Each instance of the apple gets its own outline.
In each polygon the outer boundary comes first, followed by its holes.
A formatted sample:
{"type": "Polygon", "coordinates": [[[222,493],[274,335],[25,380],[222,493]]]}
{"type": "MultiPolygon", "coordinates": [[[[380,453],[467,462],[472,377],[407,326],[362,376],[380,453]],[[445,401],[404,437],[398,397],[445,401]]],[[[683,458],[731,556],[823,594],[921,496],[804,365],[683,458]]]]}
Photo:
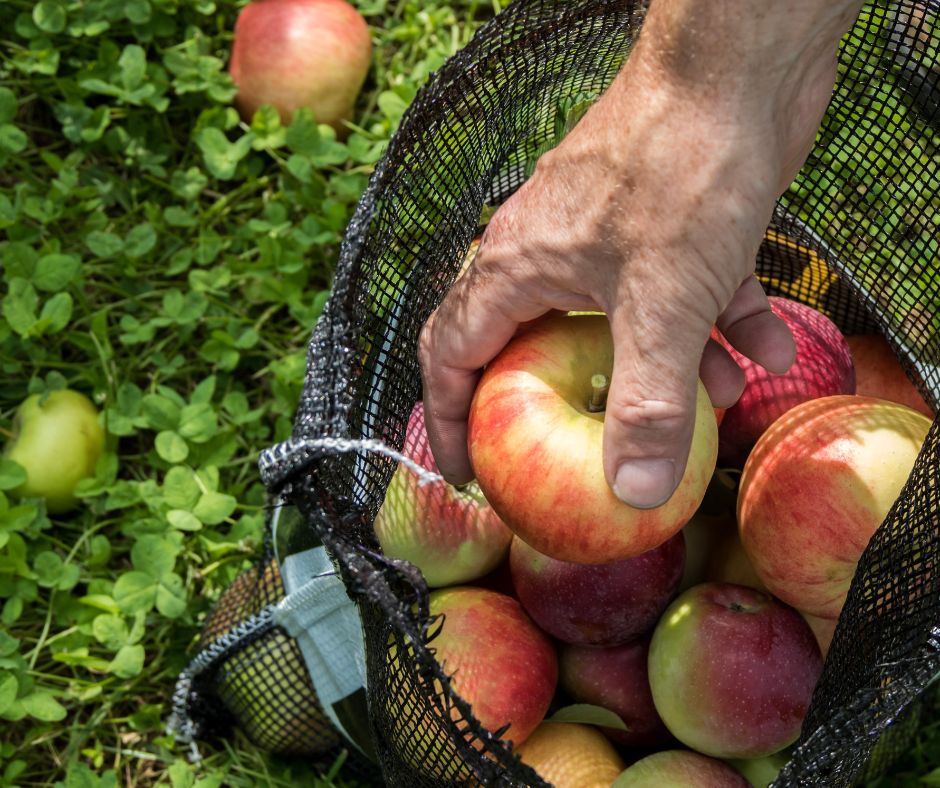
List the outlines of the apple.
{"type": "Polygon", "coordinates": [[[793,752],[789,748],[776,753],[756,759],[734,759],[728,762],[734,768],[743,775],[753,788],[768,788],[778,776],[780,772],[789,761],[793,752]]]}
{"type": "Polygon", "coordinates": [[[704,581],[733,583],[764,591],[768,590],[754,568],[741,541],[736,519],[730,519],[717,535],[706,560],[704,575],[704,581]]]}
{"type": "Polygon", "coordinates": [[[821,651],[823,658],[827,656],[834,634],[839,619],[834,619],[824,618],[805,613],[802,614],[809,625],[813,632],[821,651]]]}
{"type": "Polygon", "coordinates": [[[932,423],[928,418],[901,404],[851,394],[808,401],[787,412],[768,430],[753,449],[742,474],[738,502],[738,521],[742,543],[756,572],[771,593],[802,612],[828,619],[838,618],[859,559],[873,534],[884,520],[906,482],[932,423]]]}
{"type": "Polygon", "coordinates": [[[665,750],[645,757],[631,765],[617,777],[610,788],[696,788],[750,788],[749,782],[738,772],[726,763],[695,752],[683,750],[665,750]]]}
{"type": "Polygon", "coordinates": [[[237,89],[236,104],[244,120],[249,123],[256,110],[266,104],[274,106],[286,125],[298,108],[306,107],[312,110],[317,122],[330,125],[340,133],[345,129],[343,121],[349,119],[371,63],[372,47],[368,26],[357,10],[343,0],[255,0],[241,10],[235,23],[230,72],[237,89]]]}
{"type": "Polygon", "coordinates": [[[610,743],[596,728],[586,724],[545,721],[541,723],[516,751],[522,761],[533,768],[543,780],[556,788],[608,788],[625,767],[624,761],[610,743]]]}
{"type": "MultiPolygon", "coordinates": [[[[455,586],[434,591],[428,596],[431,616],[444,616],[439,633],[428,643],[456,693],[470,704],[477,720],[491,732],[509,726],[504,736],[518,747],[544,719],[557,687],[557,657],[554,644],[528,617],[517,600],[500,593],[468,586],[455,586]]],[[[411,680],[400,680],[388,691],[387,714],[393,739],[412,764],[421,769],[448,751],[448,732],[428,715],[423,716],[413,681],[424,680],[416,676],[411,680]]],[[[393,641],[388,650],[389,674],[400,677],[409,675],[401,663],[414,661],[406,652],[403,659],[399,657],[397,645],[393,641]]],[[[455,706],[450,712],[455,721],[461,719],[455,706]]],[[[442,690],[435,680],[434,692],[442,690]]]]}
{"type": "MultiPolygon", "coordinates": [[[[422,484],[414,471],[402,464],[396,470],[374,524],[375,533],[384,553],[390,557],[408,560],[420,568],[430,588],[466,583],[494,570],[508,551],[512,533],[488,504],[475,482],[459,489],[443,481],[422,484]]],[[[438,469],[431,452],[425,426],[423,403],[419,402],[413,408],[406,430],[403,454],[436,474],[438,469]]]]}
{"type": "Polygon", "coordinates": [[[26,472],[26,481],[10,492],[17,497],[42,497],[50,513],[59,514],[74,508],[78,501],[74,494],[78,482],[94,475],[95,467],[104,450],[105,436],[96,407],[84,394],[64,388],[44,395],[31,395],[22,402],[13,417],[12,436],[4,447],[3,457],[18,463],[26,472]]]}
{"type": "Polygon", "coordinates": [[[717,579],[711,576],[711,566],[718,560],[717,556],[724,553],[728,540],[732,536],[737,540],[737,525],[733,512],[713,515],[707,514],[699,509],[682,529],[686,547],[686,559],[682,578],[678,590],[680,592],[707,580],[717,579]]]}
{"type": "Polygon", "coordinates": [[[570,645],[562,645],[559,650],[559,686],[576,702],[603,707],[617,714],[627,726],[627,731],[606,727],[601,730],[614,744],[638,748],[656,748],[674,740],[655,709],[648,679],[648,655],[650,639],[648,635],[630,643],[604,648],[570,645]]]}
{"type": "Polygon", "coordinates": [[[796,358],[790,369],[784,375],[774,375],[736,351],[718,333],[718,338],[743,370],[745,377],[745,388],[739,400],[727,410],[719,430],[718,463],[723,466],[741,467],[750,449],[770,424],[792,407],[807,400],[830,395],[855,393],[855,373],[848,343],[834,323],[820,311],[799,302],[771,295],[769,299],[772,311],[790,328],[796,347],[796,358]]]}
{"type": "Polygon", "coordinates": [[[702,753],[718,758],[758,758],[778,751],[796,741],[822,667],[822,658],[813,632],[798,612],[762,592],[735,584],[707,583],[693,587],[679,596],[664,613],[652,635],[649,653],[649,680],[655,706],[668,729],[682,743],[702,753]]]}
{"type": "Polygon", "coordinates": [[[562,641],[582,645],[609,646],[627,642],[652,629],[664,609],[675,594],[682,576],[685,553],[684,539],[680,531],[659,546],[640,555],[603,564],[582,564],[559,560],[540,553],[515,536],[510,547],[510,568],[516,595],[529,615],[545,631],[562,641]]]}
{"type": "MultiPolygon", "coordinates": [[[[297,642],[281,629],[276,628],[259,639],[254,640],[228,658],[219,672],[213,691],[251,742],[271,753],[305,755],[327,752],[341,743],[340,735],[323,710],[297,642]],[[282,690],[272,692],[272,684],[277,681],[282,690]]],[[[283,598],[284,590],[277,562],[272,560],[264,566],[260,577],[257,565],[239,575],[219,598],[203,628],[200,648],[204,648],[243,621],[245,617],[266,602],[276,602],[283,598]]]]}
{"type": "Polygon", "coordinates": [[[662,544],[682,528],[698,507],[715,467],[718,429],[713,408],[703,385],[699,381],[695,427],[687,468],[677,490],[666,503],[653,509],[635,509],[616,498],[606,482],[602,462],[603,413],[593,409],[603,407],[603,389],[591,385],[610,378],[613,366],[613,343],[606,315],[549,315],[517,335],[484,370],[471,403],[468,425],[468,450],[482,493],[512,531],[539,552],[563,561],[597,564],[637,556],[662,544]]]}
{"type": "Polygon", "coordinates": [[[872,335],[851,335],[846,338],[851,350],[856,371],[856,394],[884,399],[904,404],[930,418],[934,419],[934,414],[904,370],[886,338],[879,334],[872,335]]]}

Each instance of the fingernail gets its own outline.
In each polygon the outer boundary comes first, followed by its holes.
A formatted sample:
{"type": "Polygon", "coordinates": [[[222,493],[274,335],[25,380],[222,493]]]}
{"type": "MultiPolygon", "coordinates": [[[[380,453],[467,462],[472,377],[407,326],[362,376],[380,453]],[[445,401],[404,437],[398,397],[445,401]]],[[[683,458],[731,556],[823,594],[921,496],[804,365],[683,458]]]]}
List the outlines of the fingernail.
{"type": "Polygon", "coordinates": [[[639,459],[626,461],[618,467],[613,491],[620,500],[635,508],[645,509],[654,508],[663,504],[670,498],[676,486],[674,461],[669,459],[639,459]]]}

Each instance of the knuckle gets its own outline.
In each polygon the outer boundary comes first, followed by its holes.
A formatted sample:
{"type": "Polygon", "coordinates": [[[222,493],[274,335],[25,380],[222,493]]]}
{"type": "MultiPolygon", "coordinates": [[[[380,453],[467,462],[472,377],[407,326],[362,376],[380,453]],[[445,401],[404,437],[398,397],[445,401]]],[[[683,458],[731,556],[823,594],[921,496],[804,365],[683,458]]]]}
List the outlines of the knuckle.
{"type": "Polygon", "coordinates": [[[688,411],[680,402],[663,399],[640,399],[614,396],[607,404],[607,415],[624,426],[640,432],[658,435],[673,435],[677,436],[683,432],[688,422],[688,411]]]}

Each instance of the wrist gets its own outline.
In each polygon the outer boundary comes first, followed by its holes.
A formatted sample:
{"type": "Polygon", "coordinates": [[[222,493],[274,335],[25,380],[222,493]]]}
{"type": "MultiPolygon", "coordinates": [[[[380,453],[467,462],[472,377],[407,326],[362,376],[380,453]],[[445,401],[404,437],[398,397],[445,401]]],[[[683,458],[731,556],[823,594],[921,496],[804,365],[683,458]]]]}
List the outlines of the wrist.
{"type": "Polygon", "coordinates": [[[698,92],[705,90],[723,95],[742,89],[758,92],[768,83],[778,82],[797,66],[824,58],[833,58],[841,38],[851,26],[863,4],[861,0],[653,0],[633,58],[640,60],[659,77],[677,86],[693,85],[698,92]]]}

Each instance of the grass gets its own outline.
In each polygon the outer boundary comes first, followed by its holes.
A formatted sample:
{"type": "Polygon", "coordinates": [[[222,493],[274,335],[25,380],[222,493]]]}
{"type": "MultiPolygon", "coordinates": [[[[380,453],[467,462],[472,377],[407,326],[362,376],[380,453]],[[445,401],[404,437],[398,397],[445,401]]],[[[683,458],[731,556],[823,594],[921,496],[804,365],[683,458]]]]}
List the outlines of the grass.
{"type": "MultiPolygon", "coordinates": [[[[197,766],[164,731],[170,696],[212,602],[259,552],[265,499],[256,468],[257,452],[288,435],[302,380],[306,341],[329,291],[339,240],[368,176],[420,84],[500,8],[501,0],[357,0],[376,41],[373,69],[360,100],[354,130],[343,143],[303,112],[285,129],[269,111],[245,125],[230,106],[234,91],[225,71],[235,16],[244,3],[219,0],[8,0],[3,9],[0,83],[0,430],[9,434],[14,410],[27,395],[68,387],[88,393],[103,412],[109,435],[107,453],[94,478],[82,484],[83,505],[70,515],[49,516],[41,500],[16,501],[4,493],[17,483],[16,468],[0,466],[0,786],[313,786],[350,785],[339,762],[324,770],[261,753],[241,736],[204,746],[197,766]]],[[[940,715],[934,710],[888,785],[940,784],[940,715]]]]}

